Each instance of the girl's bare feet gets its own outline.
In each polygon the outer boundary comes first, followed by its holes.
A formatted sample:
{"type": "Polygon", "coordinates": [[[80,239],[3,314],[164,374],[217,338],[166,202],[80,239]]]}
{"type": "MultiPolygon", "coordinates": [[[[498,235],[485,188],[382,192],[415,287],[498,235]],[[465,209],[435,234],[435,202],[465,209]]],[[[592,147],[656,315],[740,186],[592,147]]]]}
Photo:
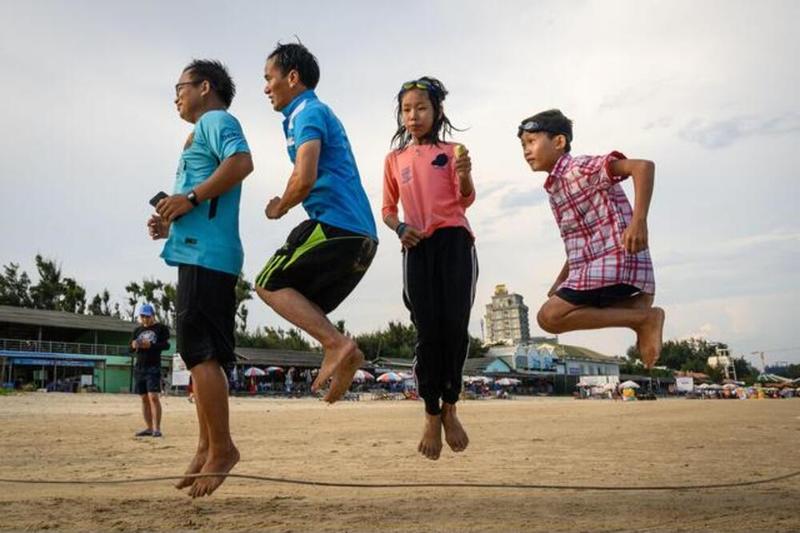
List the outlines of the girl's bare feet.
{"type": "Polygon", "coordinates": [[[418,450],[422,455],[431,460],[438,460],[442,449],[442,415],[431,415],[426,413],[423,434],[418,446],[418,450]]]}
{"type": "Polygon", "coordinates": [[[456,405],[443,402],[441,418],[446,442],[454,452],[463,452],[467,447],[469,443],[469,438],[456,414],[456,405]]]}

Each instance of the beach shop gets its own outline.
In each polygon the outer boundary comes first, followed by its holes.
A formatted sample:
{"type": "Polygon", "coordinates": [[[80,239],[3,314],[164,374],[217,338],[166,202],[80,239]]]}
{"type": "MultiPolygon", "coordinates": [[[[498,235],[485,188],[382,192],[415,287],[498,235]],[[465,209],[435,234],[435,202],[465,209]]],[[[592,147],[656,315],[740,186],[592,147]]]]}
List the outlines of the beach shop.
{"type": "MultiPolygon", "coordinates": [[[[130,352],[129,343],[135,324],[115,317],[86,315],[56,311],[0,306],[0,385],[7,388],[43,389],[64,392],[84,390],[107,392],[129,392],[132,387],[132,374],[133,358],[130,352]]],[[[161,355],[164,375],[168,373],[175,342],[171,339],[171,348],[161,355]]]]}

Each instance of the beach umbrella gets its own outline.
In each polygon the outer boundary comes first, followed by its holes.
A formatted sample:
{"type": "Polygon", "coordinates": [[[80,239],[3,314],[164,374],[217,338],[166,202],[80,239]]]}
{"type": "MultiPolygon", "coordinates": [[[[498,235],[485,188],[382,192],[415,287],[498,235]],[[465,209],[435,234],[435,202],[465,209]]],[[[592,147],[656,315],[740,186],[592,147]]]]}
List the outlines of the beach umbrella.
{"type": "Polygon", "coordinates": [[[255,367],[250,367],[244,371],[244,375],[248,377],[262,376],[267,375],[265,371],[259,368],[255,367]]]}
{"type": "Polygon", "coordinates": [[[369,381],[376,379],[372,374],[366,371],[360,369],[356,371],[353,379],[358,382],[369,381]]]}
{"type": "Polygon", "coordinates": [[[629,380],[624,382],[620,385],[622,389],[627,388],[633,388],[637,389],[641,387],[635,382],[631,380],[629,380]]]}
{"type": "Polygon", "coordinates": [[[470,383],[474,383],[478,382],[486,384],[494,383],[494,379],[486,376],[474,376],[476,377],[471,377],[469,380],[470,383]]]}
{"type": "Polygon", "coordinates": [[[399,372],[398,375],[405,380],[414,379],[414,377],[413,373],[409,372],[399,372]]]}
{"type": "Polygon", "coordinates": [[[398,382],[403,381],[403,378],[398,374],[394,372],[390,372],[379,375],[376,379],[379,382],[385,383],[394,382],[398,382]]]}
{"type": "Polygon", "coordinates": [[[514,378],[503,377],[495,383],[500,386],[510,386],[519,385],[521,382],[521,380],[514,378]]]}
{"type": "Polygon", "coordinates": [[[279,372],[283,372],[283,370],[281,367],[275,366],[269,366],[266,368],[266,372],[269,373],[279,372]]]}

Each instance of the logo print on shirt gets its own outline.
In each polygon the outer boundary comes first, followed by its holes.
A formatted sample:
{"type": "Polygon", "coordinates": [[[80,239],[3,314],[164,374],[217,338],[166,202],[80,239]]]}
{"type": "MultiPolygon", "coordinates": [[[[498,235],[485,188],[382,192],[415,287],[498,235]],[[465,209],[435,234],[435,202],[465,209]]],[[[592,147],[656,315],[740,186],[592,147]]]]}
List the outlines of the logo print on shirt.
{"type": "Polygon", "coordinates": [[[410,167],[406,167],[401,170],[401,182],[404,184],[410,182],[412,178],[411,169],[410,167]]]}
{"type": "Polygon", "coordinates": [[[448,158],[446,154],[442,153],[441,153],[430,163],[434,166],[439,167],[444,167],[447,163],[449,159],[448,158]]]}

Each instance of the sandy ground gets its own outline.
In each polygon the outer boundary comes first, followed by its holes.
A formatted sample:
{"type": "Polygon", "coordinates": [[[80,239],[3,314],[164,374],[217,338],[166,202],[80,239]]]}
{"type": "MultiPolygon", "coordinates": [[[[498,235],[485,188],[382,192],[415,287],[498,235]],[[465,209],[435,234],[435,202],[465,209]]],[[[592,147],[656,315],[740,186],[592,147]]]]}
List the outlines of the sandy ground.
{"type": "MultiPolygon", "coordinates": [[[[446,449],[438,463],[422,459],[415,451],[421,423],[422,403],[405,401],[342,402],[330,408],[317,400],[232,399],[232,427],[242,460],[233,472],[328,481],[363,482],[468,482],[618,485],[696,484],[761,479],[800,470],[800,399],[751,401],[664,400],[653,402],[578,401],[558,398],[473,401],[460,403],[462,419],[473,440],[469,449],[459,456],[446,449]]],[[[773,484],[712,490],[609,492],[469,488],[449,489],[366,489],[306,487],[230,479],[210,498],[192,500],[165,482],[108,486],[74,485],[32,485],[0,483],[0,530],[124,531],[450,531],[800,531],[800,476],[773,484]]],[[[181,474],[195,447],[196,431],[193,407],[185,398],[164,398],[164,439],[134,439],[131,434],[141,426],[138,397],[127,395],[75,395],[33,393],[0,397],[0,478],[106,479],[181,474]]]]}

